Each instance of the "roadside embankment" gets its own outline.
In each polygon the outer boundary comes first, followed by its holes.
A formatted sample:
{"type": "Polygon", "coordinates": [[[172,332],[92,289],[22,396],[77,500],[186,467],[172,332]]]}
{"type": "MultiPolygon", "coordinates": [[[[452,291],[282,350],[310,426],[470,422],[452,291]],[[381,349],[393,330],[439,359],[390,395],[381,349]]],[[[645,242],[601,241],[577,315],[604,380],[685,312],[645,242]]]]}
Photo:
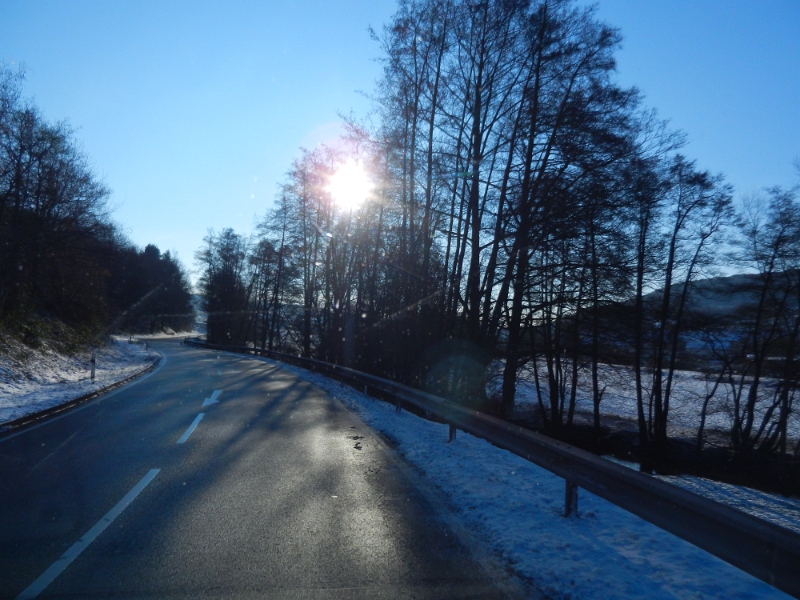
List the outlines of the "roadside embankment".
{"type": "Polygon", "coordinates": [[[32,414],[68,403],[94,393],[143,371],[160,357],[157,353],[147,348],[145,343],[113,336],[95,347],[86,347],[69,352],[62,351],[56,343],[41,340],[34,346],[27,345],[10,335],[1,335],[0,340],[0,426],[32,414]],[[92,355],[95,360],[95,376],[92,380],[92,355]]]}

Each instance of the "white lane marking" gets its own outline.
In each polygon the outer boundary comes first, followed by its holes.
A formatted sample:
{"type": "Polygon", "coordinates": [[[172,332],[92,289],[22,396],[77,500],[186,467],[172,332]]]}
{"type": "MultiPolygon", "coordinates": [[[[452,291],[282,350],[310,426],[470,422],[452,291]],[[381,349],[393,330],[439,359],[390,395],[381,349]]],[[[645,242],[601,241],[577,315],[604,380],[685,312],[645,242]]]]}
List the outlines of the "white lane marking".
{"type": "Polygon", "coordinates": [[[161,469],[151,469],[122,499],[81,538],[74,544],[38,578],[15,599],[18,600],[27,600],[35,598],[59,575],[64,571],[69,564],[105,530],[155,477],[161,469]]]}
{"type": "Polygon", "coordinates": [[[212,397],[206,398],[203,402],[202,407],[204,407],[219,402],[217,399],[221,393],[221,390],[214,390],[211,396],[212,397]]]}
{"type": "Polygon", "coordinates": [[[185,442],[196,428],[204,416],[204,413],[199,413],[195,419],[192,423],[177,442],[177,444],[181,444],[185,442]]]}

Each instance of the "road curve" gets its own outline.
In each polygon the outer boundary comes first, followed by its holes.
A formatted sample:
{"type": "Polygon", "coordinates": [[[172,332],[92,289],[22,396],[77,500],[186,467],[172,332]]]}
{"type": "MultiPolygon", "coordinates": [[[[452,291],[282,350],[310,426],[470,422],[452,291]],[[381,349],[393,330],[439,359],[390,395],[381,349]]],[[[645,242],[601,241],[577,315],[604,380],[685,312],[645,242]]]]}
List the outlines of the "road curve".
{"type": "Polygon", "coordinates": [[[387,447],[359,418],[323,392],[272,364],[239,356],[188,348],[171,341],[152,344],[166,357],[159,368],[142,379],[80,407],[0,439],[0,598],[497,598],[518,597],[520,584],[482,567],[464,536],[455,535],[441,509],[387,447]]]}

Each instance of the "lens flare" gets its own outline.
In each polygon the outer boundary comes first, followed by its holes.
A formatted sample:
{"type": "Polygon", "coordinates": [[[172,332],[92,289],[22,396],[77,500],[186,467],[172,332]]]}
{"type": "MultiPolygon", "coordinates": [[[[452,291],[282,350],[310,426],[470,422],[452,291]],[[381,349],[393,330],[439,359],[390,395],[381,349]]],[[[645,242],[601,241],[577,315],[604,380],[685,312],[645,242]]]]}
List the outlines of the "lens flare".
{"type": "Polygon", "coordinates": [[[352,159],[348,159],[331,177],[327,188],[337,205],[346,209],[356,209],[371,195],[373,185],[361,164],[352,159]]]}

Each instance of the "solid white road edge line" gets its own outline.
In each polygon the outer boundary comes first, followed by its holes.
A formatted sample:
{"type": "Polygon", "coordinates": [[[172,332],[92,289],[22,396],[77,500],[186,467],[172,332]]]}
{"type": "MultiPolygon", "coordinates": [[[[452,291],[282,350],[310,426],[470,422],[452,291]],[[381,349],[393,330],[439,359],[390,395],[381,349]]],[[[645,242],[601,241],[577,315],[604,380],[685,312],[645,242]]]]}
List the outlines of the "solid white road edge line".
{"type": "Polygon", "coordinates": [[[185,442],[196,428],[204,416],[204,413],[199,413],[195,419],[192,423],[180,438],[177,442],[177,444],[181,444],[185,442]]]}
{"type": "Polygon", "coordinates": [[[15,599],[18,600],[27,600],[35,598],[59,575],[63,572],[66,568],[118,516],[158,474],[161,469],[151,469],[117,504],[81,538],[74,544],[38,578],[15,599]]]}
{"type": "Polygon", "coordinates": [[[217,399],[221,393],[221,390],[214,390],[211,396],[211,397],[204,399],[203,403],[201,407],[204,407],[219,402],[217,399]]]}

